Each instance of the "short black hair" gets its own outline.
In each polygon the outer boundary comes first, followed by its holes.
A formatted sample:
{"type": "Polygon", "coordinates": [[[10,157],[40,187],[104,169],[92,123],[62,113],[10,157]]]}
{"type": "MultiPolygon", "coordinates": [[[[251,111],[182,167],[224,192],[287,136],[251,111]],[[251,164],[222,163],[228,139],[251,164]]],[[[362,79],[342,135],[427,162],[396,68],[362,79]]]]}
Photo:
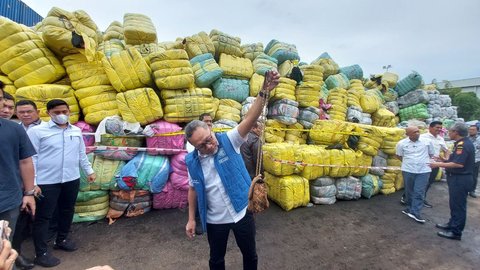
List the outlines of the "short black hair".
{"type": "Polygon", "coordinates": [[[67,106],[68,109],[69,107],[69,106],[64,100],[58,99],[53,99],[49,101],[48,101],[46,106],[48,111],[58,106],[62,106],[63,105],[67,106]]]}
{"type": "Polygon", "coordinates": [[[3,92],[3,90],[5,86],[5,85],[1,80],[0,82],[0,90],[2,90],[3,92]]]}
{"type": "Polygon", "coordinates": [[[34,109],[37,110],[37,106],[36,103],[30,100],[22,100],[18,101],[15,105],[15,109],[16,108],[19,106],[29,105],[33,106],[34,109]]]}
{"type": "Polygon", "coordinates": [[[479,131],[479,127],[475,124],[471,124],[473,125],[470,125],[470,127],[474,127],[478,130],[476,131],[479,131]]]}
{"type": "Polygon", "coordinates": [[[12,100],[15,104],[15,100],[13,96],[7,92],[4,92],[4,100],[12,100]]]}
{"type": "Polygon", "coordinates": [[[210,116],[211,117],[210,113],[203,113],[199,116],[199,120],[202,121],[203,121],[203,120],[206,116],[210,116]]]}
{"type": "Polygon", "coordinates": [[[442,125],[444,124],[440,121],[432,121],[429,125],[429,127],[433,127],[437,125],[442,125]]]}

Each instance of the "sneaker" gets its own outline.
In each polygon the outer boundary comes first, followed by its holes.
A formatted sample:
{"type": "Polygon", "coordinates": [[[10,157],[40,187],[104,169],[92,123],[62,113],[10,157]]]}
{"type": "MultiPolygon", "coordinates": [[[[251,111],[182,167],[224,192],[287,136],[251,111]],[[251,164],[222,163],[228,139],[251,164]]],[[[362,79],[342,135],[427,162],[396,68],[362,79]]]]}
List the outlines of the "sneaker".
{"type": "Polygon", "coordinates": [[[473,198],[477,198],[478,195],[474,192],[469,192],[469,196],[473,198]]]}
{"type": "Polygon", "coordinates": [[[432,205],[425,200],[424,199],[424,204],[423,202],[424,207],[428,208],[432,208],[434,206],[432,205]]]}
{"type": "Polygon", "coordinates": [[[55,241],[54,244],[53,248],[56,249],[60,249],[68,252],[72,252],[77,250],[78,249],[76,245],[72,240],[68,239],[65,239],[61,241],[55,241]]]}
{"type": "Polygon", "coordinates": [[[54,267],[60,264],[60,259],[59,259],[48,253],[44,253],[44,254],[35,257],[34,262],[36,264],[45,267],[54,267]]]}
{"type": "Polygon", "coordinates": [[[422,223],[422,224],[426,222],[426,220],[421,217],[421,216],[417,214],[417,215],[410,213],[406,214],[411,218],[418,222],[418,223],[422,223]]]}
{"type": "Polygon", "coordinates": [[[408,209],[404,209],[403,211],[402,209],[402,213],[408,216],[409,214],[410,213],[408,209]]]}
{"type": "Polygon", "coordinates": [[[405,205],[406,204],[405,199],[402,195],[400,202],[401,202],[401,204],[405,205]]]}

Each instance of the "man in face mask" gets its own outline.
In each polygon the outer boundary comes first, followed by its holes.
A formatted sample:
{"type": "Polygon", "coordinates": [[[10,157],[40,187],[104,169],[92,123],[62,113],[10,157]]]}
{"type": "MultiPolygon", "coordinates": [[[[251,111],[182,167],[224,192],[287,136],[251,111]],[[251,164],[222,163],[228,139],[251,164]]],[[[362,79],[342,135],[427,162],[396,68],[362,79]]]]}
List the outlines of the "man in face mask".
{"type": "Polygon", "coordinates": [[[47,246],[49,223],[58,204],[58,220],[57,235],[53,248],[71,252],[77,249],[75,243],[67,237],[72,221],[75,203],[79,189],[80,167],[88,177],[88,181],[93,182],[96,177],[87,156],[81,130],[69,123],[70,110],[66,101],[55,99],[47,102],[47,111],[52,120],[31,128],[27,132],[37,153],[33,158],[36,174],[36,183],[41,188],[43,197],[37,201],[37,212],[34,222],[33,236],[36,256],[34,263],[46,267],[52,267],[59,264],[60,260],[48,252],[47,246]]]}

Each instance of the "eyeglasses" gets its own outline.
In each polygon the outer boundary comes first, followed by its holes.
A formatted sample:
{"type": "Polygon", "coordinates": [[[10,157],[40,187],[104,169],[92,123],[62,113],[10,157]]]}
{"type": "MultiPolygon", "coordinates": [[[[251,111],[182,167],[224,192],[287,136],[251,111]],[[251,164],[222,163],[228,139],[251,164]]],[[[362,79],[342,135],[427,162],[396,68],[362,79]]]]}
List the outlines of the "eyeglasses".
{"type": "Polygon", "coordinates": [[[212,145],[214,144],[214,140],[212,135],[210,135],[204,142],[194,147],[198,150],[204,149],[208,146],[206,145],[212,145]]]}

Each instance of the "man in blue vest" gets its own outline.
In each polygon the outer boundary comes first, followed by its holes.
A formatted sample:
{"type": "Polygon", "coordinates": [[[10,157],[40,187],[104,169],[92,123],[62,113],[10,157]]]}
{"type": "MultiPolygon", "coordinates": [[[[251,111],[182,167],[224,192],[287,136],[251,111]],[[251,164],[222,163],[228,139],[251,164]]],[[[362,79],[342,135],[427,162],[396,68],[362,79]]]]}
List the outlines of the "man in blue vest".
{"type": "Polygon", "coordinates": [[[251,181],[240,152],[240,147],[246,140],[248,134],[260,115],[269,92],[278,85],[280,75],[275,71],[270,71],[265,74],[265,80],[257,98],[243,121],[235,128],[225,133],[214,134],[204,122],[197,120],[190,122],[185,128],[185,134],[188,141],[194,146],[195,150],[187,155],[186,162],[188,168],[190,187],[188,192],[189,210],[189,218],[186,227],[186,233],[189,238],[193,238],[195,234],[195,212],[198,205],[203,230],[207,232],[210,249],[210,256],[209,263],[210,269],[225,269],[225,254],[230,230],[233,230],[238,246],[242,252],[244,269],[257,269],[257,260],[255,237],[255,225],[252,212],[247,211],[248,201],[248,193],[251,181]]]}

